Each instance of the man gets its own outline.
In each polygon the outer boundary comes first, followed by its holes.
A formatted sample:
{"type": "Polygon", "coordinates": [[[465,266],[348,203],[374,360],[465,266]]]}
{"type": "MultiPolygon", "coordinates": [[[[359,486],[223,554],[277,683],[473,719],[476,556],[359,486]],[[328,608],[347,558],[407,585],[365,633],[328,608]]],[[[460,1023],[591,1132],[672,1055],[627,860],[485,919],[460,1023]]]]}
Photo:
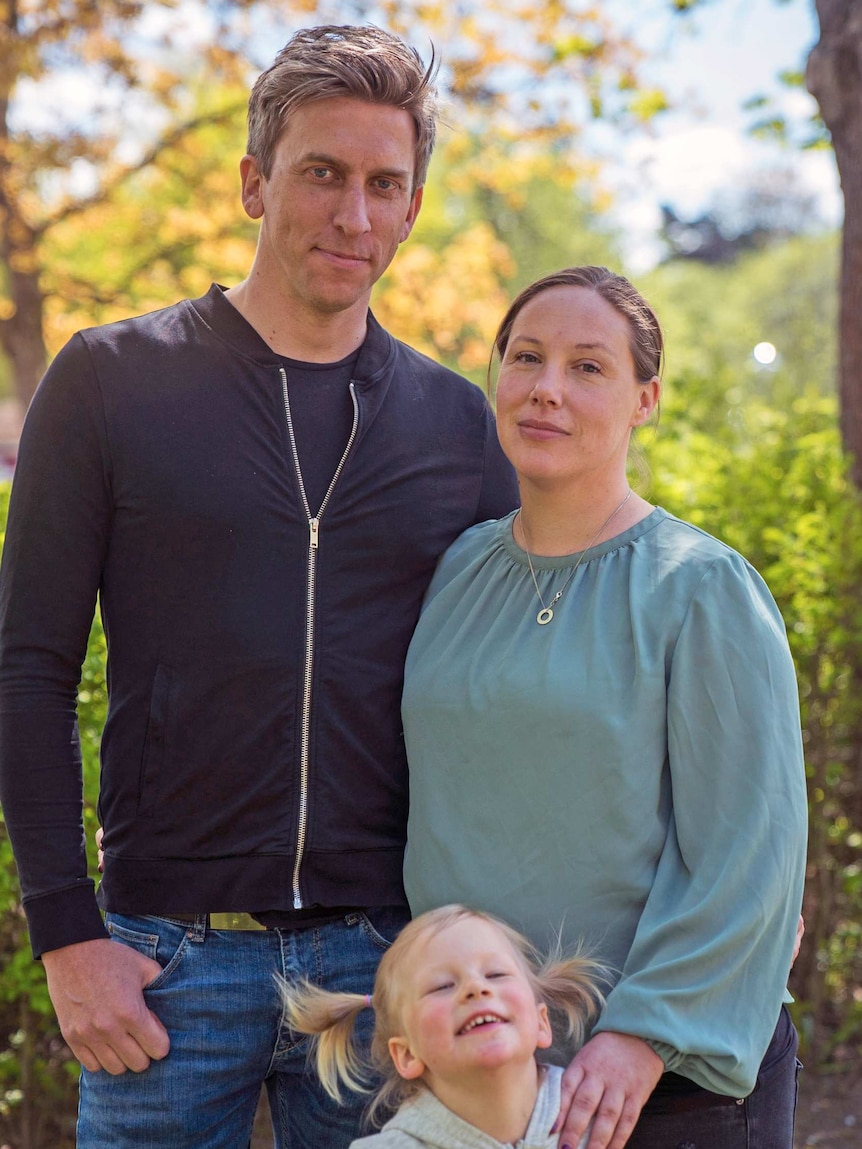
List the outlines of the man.
{"type": "Polygon", "coordinates": [[[274,975],[309,978],[331,988],[370,989],[376,960],[407,917],[401,878],[408,789],[399,714],[403,657],[435,559],[467,525],[511,510],[517,493],[481,392],[390,337],[369,314],[370,291],[415,223],[434,137],[434,75],[402,41],[378,29],[322,27],[298,32],[257,82],[250,98],[248,154],[240,162],[243,207],[261,226],[253,266],[242,284],[143,317],[80,333],[57,355],[31,405],[13,490],[0,588],[0,783],[36,956],[41,954],[64,1037],[82,1062],[79,1147],[234,1147],[247,1144],[262,1080],[268,1085],[278,1145],[343,1146],[357,1134],[361,1107],[335,1108],[305,1071],[305,1049],[281,1029],[274,975]],[[99,813],[105,829],[100,915],[84,860],[75,694],[97,591],[109,647],[110,707],[103,738],[99,813]]]}

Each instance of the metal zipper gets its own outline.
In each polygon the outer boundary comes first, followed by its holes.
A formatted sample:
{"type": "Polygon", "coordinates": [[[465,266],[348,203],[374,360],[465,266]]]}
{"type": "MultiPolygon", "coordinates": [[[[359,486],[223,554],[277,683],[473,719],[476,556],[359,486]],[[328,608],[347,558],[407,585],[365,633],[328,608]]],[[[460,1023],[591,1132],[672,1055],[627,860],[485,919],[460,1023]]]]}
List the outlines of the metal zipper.
{"type": "Polygon", "coordinates": [[[301,718],[300,769],[300,796],[295,859],[292,880],[294,909],[303,909],[300,885],[300,870],[305,847],[307,824],[310,736],[314,650],[315,599],[317,554],[320,538],[320,521],[345,464],[357,433],[359,412],[358,403],[353,381],[349,386],[354,411],[352,429],[344,451],[316,515],[312,516],[302,476],[289,402],[287,373],[284,368],[279,367],[289,439],[302,503],[309,529],[309,544],[307,565],[306,637],[303,695],[301,718]]]}

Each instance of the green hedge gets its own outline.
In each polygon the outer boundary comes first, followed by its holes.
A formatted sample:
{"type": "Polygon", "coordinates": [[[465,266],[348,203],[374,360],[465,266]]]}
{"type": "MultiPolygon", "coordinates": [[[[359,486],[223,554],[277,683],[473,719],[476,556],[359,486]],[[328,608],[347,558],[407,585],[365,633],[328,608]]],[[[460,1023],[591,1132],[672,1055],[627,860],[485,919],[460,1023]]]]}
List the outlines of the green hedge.
{"type": "Polygon", "coordinates": [[[809,862],[805,902],[806,940],[791,977],[796,1017],[812,1060],[830,1059],[838,1043],[862,1039],[862,1002],[857,998],[862,973],[862,679],[862,500],[850,483],[840,443],[834,400],[817,396],[800,397],[781,410],[748,401],[744,407],[728,411],[720,431],[693,428],[687,418],[684,384],[662,416],[661,430],[645,448],[652,471],[651,498],[721,538],[745,555],[767,580],[785,620],[798,678],[809,789],[809,862]]]}

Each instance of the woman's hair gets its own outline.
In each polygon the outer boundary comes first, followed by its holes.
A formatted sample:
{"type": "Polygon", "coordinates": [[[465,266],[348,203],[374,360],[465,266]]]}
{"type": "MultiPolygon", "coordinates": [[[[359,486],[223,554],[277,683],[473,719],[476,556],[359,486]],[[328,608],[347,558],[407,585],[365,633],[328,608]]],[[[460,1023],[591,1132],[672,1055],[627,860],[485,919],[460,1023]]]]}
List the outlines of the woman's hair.
{"type": "Polygon", "coordinates": [[[510,305],[500,324],[495,338],[488,370],[489,381],[495,351],[503,359],[515,320],[524,306],[541,293],[554,287],[583,287],[593,291],[617,310],[627,321],[630,333],[630,346],[637,380],[642,383],[662,374],[664,351],[663,336],[658,319],[646,301],[629,280],[603,267],[584,266],[564,269],[541,278],[523,289],[510,305]]]}
{"type": "Polygon", "coordinates": [[[403,109],[411,115],[416,131],[413,190],[424,184],[435,140],[438,104],[435,82],[437,65],[433,49],[427,69],[416,51],[396,36],[372,25],[364,26],[322,26],[299,30],[279,52],[272,65],[257,78],[249,99],[247,152],[254,157],[264,177],[270,177],[276,145],[292,112],[306,104],[333,97],[349,97],[403,109]]]}
{"type": "Polygon", "coordinates": [[[369,1118],[397,1107],[423,1087],[420,1079],[407,1081],[398,1075],[389,1053],[389,1039],[403,1033],[399,989],[402,972],[415,964],[415,946],[431,933],[437,933],[465,919],[476,919],[495,926],[510,944],[523,967],[538,1002],[546,1003],[554,1023],[562,1020],[565,1035],[579,1045],[583,1040],[587,1023],[596,1017],[604,1001],[598,982],[608,979],[605,967],[579,953],[563,955],[559,941],[544,958],[526,938],[493,915],[458,905],[449,905],[420,915],[405,927],[381,959],[375,979],[371,1001],[363,994],[330,992],[304,982],[290,984],[280,979],[286,1019],[293,1030],[312,1038],[310,1054],[324,1089],[338,1103],[341,1099],[341,1086],[357,1092],[369,1092],[368,1080],[375,1071],[384,1080],[370,1107],[369,1118]],[[375,1023],[369,1061],[365,1061],[355,1048],[353,1033],[356,1017],[370,1004],[374,1009],[375,1023]],[[404,963],[412,955],[409,967],[404,963]]]}

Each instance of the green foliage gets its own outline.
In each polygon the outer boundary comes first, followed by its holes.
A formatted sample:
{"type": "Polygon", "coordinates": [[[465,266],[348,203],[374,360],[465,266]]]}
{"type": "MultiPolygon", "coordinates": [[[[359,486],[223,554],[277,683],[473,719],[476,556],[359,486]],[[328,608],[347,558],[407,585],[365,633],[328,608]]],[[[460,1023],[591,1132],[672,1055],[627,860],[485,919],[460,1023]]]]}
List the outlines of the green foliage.
{"type": "Polygon", "coordinates": [[[694,261],[675,261],[661,266],[637,282],[661,319],[666,334],[668,388],[663,405],[675,407],[675,421],[707,429],[710,435],[733,435],[733,426],[748,403],[755,399],[781,410],[802,395],[834,395],[837,366],[837,290],[839,255],[837,234],[800,236],[749,254],[728,265],[712,268],[694,261]],[[773,367],[760,367],[753,358],[753,348],[762,341],[773,343],[779,355],[773,367]]]}
{"type": "Polygon", "coordinates": [[[858,852],[862,839],[862,781],[857,770],[862,734],[862,607],[857,590],[862,583],[862,500],[850,483],[838,431],[835,398],[810,391],[779,407],[755,396],[727,406],[722,419],[721,401],[708,380],[691,372],[679,381],[670,378],[660,432],[643,446],[652,472],[651,498],[742,552],[767,580],[785,620],[798,678],[809,789],[810,837],[806,906],[807,941],[792,976],[796,1015],[816,1060],[827,1058],[839,1042],[862,1040],[862,1015],[855,990],[862,981],[862,872],[858,852]],[[699,407],[683,397],[697,393],[698,386],[712,401],[699,407]]]}

